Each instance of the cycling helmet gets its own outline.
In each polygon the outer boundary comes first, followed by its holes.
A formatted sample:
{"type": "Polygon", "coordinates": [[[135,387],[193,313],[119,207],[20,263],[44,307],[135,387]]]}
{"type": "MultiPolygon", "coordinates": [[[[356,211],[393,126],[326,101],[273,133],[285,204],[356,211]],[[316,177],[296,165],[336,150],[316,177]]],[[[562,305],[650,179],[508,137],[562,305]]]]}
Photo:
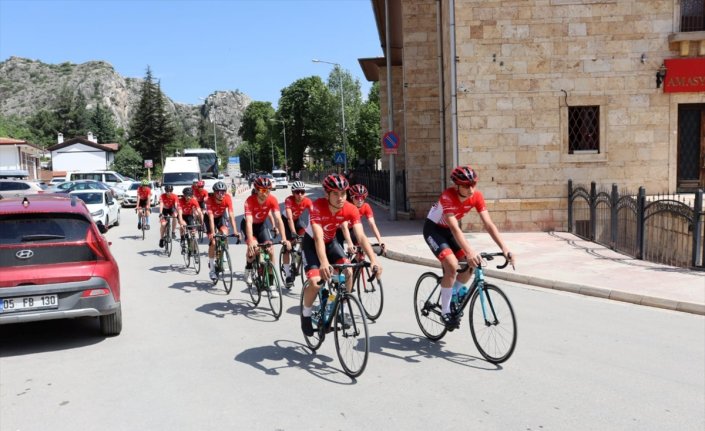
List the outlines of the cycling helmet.
{"type": "Polygon", "coordinates": [[[467,186],[473,186],[476,184],[478,177],[474,170],[469,166],[458,166],[452,171],[451,175],[451,179],[456,185],[467,186]]]}
{"type": "Polygon", "coordinates": [[[198,186],[199,181],[198,179],[194,179],[192,182],[192,186],[198,186]]]}
{"type": "Polygon", "coordinates": [[[213,186],[213,192],[226,191],[227,191],[227,187],[225,183],[221,181],[217,181],[213,186]]]}
{"type": "Polygon", "coordinates": [[[272,182],[268,177],[264,177],[260,176],[260,177],[256,178],[253,185],[257,189],[261,189],[263,188],[268,189],[272,189],[272,182]]]}
{"type": "Polygon", "coordinates": [[[293,190],[305,190],[305,185],[303,181],[296,181],[292,183],[291,188],[293,190]]]}
{"type": "Polygon", "coordinates": [[[149,185],[149,181],[145,179],[144,178],[141,182],[142,187],[143,186],[147,186],[149,185]]]}
{"type": "Polygon", "coordinates": [[[164,188],[165,191],[169,193],[172,192],[173,192],[173,186],[171,185],[165,185],[164,188]]]}
{"type": "Polygon", "coordinates": [[[364,185],[360,184],[356,184],[352,186],[351,185],[350,192],[349,190],[351,196],[356,197],[362,197],[363,199],[367,197],[368,195],[368,191],[366,187],[364,185]]]}
{"type": "Polygon", "coordinates": [[[203,188],[205,184],[204,181],[200,180],[197,182],[197,186],[200,188],[203,188]]]}
{"type": "Polygon", "coordinates": [[[349,183],[347,179],[343,175],[337,174],[330,174],[321,182],[326,192],[337,190],[342,191],[346,191],[349,187],[349,183]]]}
{"type": "Polygon", "coordinates": [[[193,192],[191,187],[187,187],[183,189],[183,196],[188,197],[189,197],[193,196],[193,192]]]}

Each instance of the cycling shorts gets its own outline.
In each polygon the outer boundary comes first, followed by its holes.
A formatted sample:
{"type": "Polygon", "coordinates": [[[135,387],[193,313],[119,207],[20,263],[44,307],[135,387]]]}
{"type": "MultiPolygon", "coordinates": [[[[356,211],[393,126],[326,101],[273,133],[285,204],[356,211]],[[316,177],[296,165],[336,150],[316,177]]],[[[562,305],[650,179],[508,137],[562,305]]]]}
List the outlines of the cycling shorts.
{"type": "MultiPolygon", "coordinates": [[[[266,242],[272,242],[273,238],[271,234],[271,231],[265,222],[261,223],[252,223],[252,235],[256,238],[258,243],[262,244],[266,242]]],[[[245,236],[246,232],[246,219],[242,218],[240,225],[240,230],[245,236]]]]}
{"type": "Polygon", "coordinates": [[[423,229],[423,233],[424,239],[431,250],[440,262],[441,261],[450,254],[454,254],[459,260],[465,258],[465,252],[455,239],[450,229],[450,228],[443,227],[428,219],[426,219],[423,229]]]}
{"type": "Polygon", "coordinates": [[[137,204],[137,208],[145,208],[149,209],[151,206],[149,202],[149,199],[139,199],[137,204]]]}
{"type": "MultiPolygon", "coordinates": [[[[302,236],[305,230],[305,226],[302,221],[301,217],[294,221],[294,226],[298,235],[302,236]]],[[[289,227],[288,219],[286,216],[282,216],[283,223],[285,228],[286,239],[292,241],[293,237],[289,227]]]]}
{"type": "Polygon", "coordinates": [[[194,225],[195,223],[195,218],[193,214],[185,215],[185,214],[181,216],[186,224],[187,225],[194,225]]]}
{"type": "MultiPolygon", "coordinates": [[[[221,230],[221,231],[228,228],[228,226],[226,222],[226,218],[224,215],[219,217],[214,217],[214,226],[216,231],[221,230]]],[[[210,229],[210,224],[206,219],[205,223],[206,229],[206,233],[208,234],[212,233],[210,229]]]]}
{"type": "Polygon", "coordinates": [[[171,207],[173,208],[163,208],[161,214],[163,216],[175,216],[175,208],[171,207]]]}
{"type": "MultiPolygon", "coordinates": [[[[342,229],[344,229],[343,225],[342,227],[341,225],[336,232],[336,239],[344,249],[346,245],[345,240],[342,229]]],[[[355,246],[359,245],[359,243],[354,232],[354,230],[350,229],[349,228],[349,233],[352,241],[355,246]]]]}
{"type": "MultiPolygon", "coordinates": [[[[304,256],[305,268],[304,268],[307,278],[315,277],[319,276],[320,261],[316,252],[314,239],[306,233],[303,238],[302,247],[302,252],[304,256]]],[[[334,264],[349,263],[349,262],[343,249],[339,242],[334,239],[325,245],[325,250],[328,261],[334,264]]]]}

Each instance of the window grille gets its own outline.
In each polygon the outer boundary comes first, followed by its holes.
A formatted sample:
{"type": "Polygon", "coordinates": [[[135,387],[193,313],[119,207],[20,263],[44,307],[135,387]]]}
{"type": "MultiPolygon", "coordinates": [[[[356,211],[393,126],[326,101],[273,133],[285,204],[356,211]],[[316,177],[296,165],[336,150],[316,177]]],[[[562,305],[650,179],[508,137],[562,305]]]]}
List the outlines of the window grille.
{"type": "Polygon", "coordinates": [[[599,106],[584,106],[580,107],[569,107],[569,114],[568,130],[569,134],[569,154],[582,151],[599,152],[600,148],[599,111],[599,106]]]}
{"type": "Polygon", "coordinates": [[[681,0],[681,22],[680,31],[682,32],[705,31],[705,0],[681,0]]]}

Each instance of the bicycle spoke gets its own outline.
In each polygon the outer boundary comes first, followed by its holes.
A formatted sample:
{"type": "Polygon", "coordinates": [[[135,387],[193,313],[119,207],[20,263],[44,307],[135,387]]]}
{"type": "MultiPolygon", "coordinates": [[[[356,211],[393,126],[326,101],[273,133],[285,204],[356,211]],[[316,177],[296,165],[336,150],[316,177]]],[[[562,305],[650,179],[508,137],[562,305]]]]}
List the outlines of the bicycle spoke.
{"type": "Polygon", "coordinates": [[[446,334],[447,330],[441,318],[440,285],[440,277],[433,272],[428,272],[421,275],[417,282],[414,294],[414,309],[417,321],[420,328],[426,337],[434,341],[440,340],[446,334]]]}
{"type": "Polygon", "coordinates": [[[366,318],[362,307],[357,298],[351,295],[346,295],[339,304],[334,323],[335,327],[335,338],[336,350],[340,361],[345,373],[351,377],[357,377],[362,374],[366,366],[369,352],[369,341],[366,318]]]}
{"type": "Polygon", "coordinates": [[[470,304],[470,328],[474,343],[482,356],[490,362],[499,363],[506,361],[512,354],[516,345],[517,335],[517,326],[512,306],[505,294],[496,286],[486,283],[482,290],[478,289],[473,295],[470,304]]]}
{"type": "Polygon", "coordinates": [[[372,273],[368,267],[363,270],[356,271],[357,274],[355,287],[357,291],[357,294],[368,318],[373,321],[377,319],[381,314],[383,306],[383,289],[381,280],[375,279],[368,281],[372,273]]]}

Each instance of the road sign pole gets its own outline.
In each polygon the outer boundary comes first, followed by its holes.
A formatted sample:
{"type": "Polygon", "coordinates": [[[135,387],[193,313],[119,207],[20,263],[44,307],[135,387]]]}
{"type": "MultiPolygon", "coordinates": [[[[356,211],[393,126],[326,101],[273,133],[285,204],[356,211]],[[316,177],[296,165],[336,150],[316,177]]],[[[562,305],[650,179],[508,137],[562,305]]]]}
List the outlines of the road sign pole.
{"type": "MultiPolygon", "coordinates": [[[[393,111],[392,83],[391,44],[390,27],[389,4],[389,0],[385,0],[384,4],[385,8],[385,19],[386,47],[385,51],[386,63],[387,106],[388,120],[387,129],[391,131],[394,130],[393,111]]],[[[390,208],[389,217],[391,221],[397,221],[396,198],[396,178],[395,157],[394,153],[389,155],[390,191],[390,208]]]]}

